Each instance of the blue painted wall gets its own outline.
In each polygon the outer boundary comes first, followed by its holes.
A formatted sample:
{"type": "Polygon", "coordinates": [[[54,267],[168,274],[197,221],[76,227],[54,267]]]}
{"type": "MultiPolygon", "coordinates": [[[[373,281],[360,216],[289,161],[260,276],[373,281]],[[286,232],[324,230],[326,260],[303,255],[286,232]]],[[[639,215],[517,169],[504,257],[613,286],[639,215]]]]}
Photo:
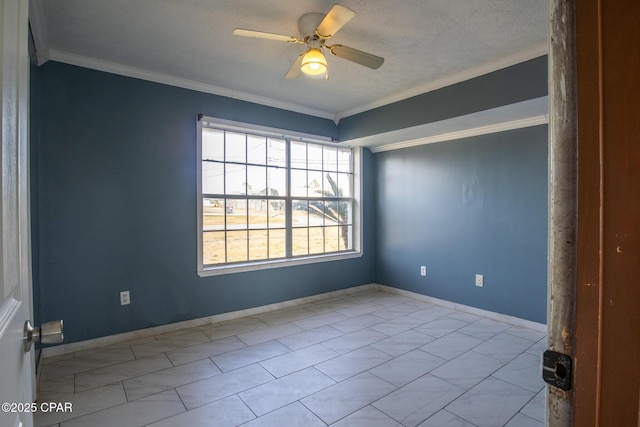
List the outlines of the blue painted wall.
{"type": "Polygon", "coordinates": [[[451,301],[546,324],[547,287],[547,126],[529,128],[375,154],[375,282],[451,301]],[[475,274],[484,274],[484,288],[474,286],[475,274]],[[427,278],[420,276],[420,265],[427,265],[427,278]]]}
{"type": "MultiPolygon", "coordinates": [[[[196,114],[201,113],[210,116],[335,137],[338,131],[332,121],[240,101],[52,62],[48,62],[32,73],[32,165],[34,225],[34,293],[39,295],[36,309],[42,322],[64,318],[66,342],[72,342],[283,301],[373,282],[373,187],[367,186],[363,197],[364,220],[364,257],[351,260],[202,278],[196,275],[196,114]],[[119,292],[128,289],[131,293],[131,306],[119,306],[119,292]]],[[[371,152],[364,151],[364,182],[373,182],[371,152]]]]}
{"type": "Polygon", "coordinates": [[[547,71],[547,55],[537,58],[458,83],[342,119],[339,125],[339,140],[344,141],[425,124],[473,113],[545,96],[548,94],[547,71]]]}

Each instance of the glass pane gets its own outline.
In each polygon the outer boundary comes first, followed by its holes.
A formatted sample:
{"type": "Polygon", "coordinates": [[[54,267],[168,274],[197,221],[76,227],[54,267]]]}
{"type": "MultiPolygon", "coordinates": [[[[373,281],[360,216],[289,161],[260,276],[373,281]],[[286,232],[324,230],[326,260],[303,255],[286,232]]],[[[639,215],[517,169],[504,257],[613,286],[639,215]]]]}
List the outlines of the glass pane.
{"type": "Polygon", "coordinates": [[[249,260],[253,260],[268,259],[268,230],[261,230],[259,231],[249,231],[249,260]]]}
{"type": "Polygon", "coordinates": [[[295,256],[306,255],[309,253],[308,228],[297,228],[292,230],[292,255],[295,256]]]}
{"type": "Polygon", "coordinates": [[[307,144],[308,156],[308,168],[310,169],[321,170],[323,165],[322,158],[322,146],[313,144],[307,144]]]}
{"type": "Polygon", "coordinates": [[[239,262],[248,260],[247,253],[248,248],[247,241],[247,230],[241,231],[227,231],[227,262],[239,262]]]}
{"type": "Polygon", "coordinates": [[[206,265],[224,263],[225,261],[225,232],[203,232],[203,264],[206,265]]]}
{"type": "Polygon", "coordinates": [[[353,216],[352,218],[353,210],[353,205],[352,201],[340,201],[338,203],[340,215],[340,223],[343,224],[349,224],[349,225],[353,224],[353,216]]]}
{"type": "Polygon", "coordinates": [[[225,207],[226,215],[226,228],[232,230],[247,229],[247,212],[246,208],[247,204],[247,200],[231,199],[227,199],[225,207]]]}
{"type": "Polygon", "coordinates": [[[322,197],[322,190],[323,176],[322,172],[318,171],[308,171],[308,180],[307,184],[308,188],[308,197],[322,197]]]}
{"type": "Polygon", "coordinates": [[[269,195],[278,196],[287,196],[286,185],[286,170],[281,168],[268,168],[267,172],[268,176],[267,181],[267,186],[269,189],[269,195]]]}
{"type": "Polygon", "coordinates": [[[297,168],[306,169],[306,162],[307,158],[306,153],[306,146],[307,144],[299,142],[291,142],[291,168],[297,168]]]}
{"type": "Polygon", "coordinates": [[[325,201],[324,204],[324,213],[325,225],[350,224],[351,222],[351,203],[346,201],[325,201]]]}
{"type": "Polygon", "coordinates": [[[203,231],[221,230],[225,230],[225,204],[224,199],[217,199],[203,198],[203,231]]]}
{"type": "Polygon", "coordinates": [[[337,225],[340,221],[341,216],[340,207],[340,202],[331,201],[324,202],[324,225],[337,225]]]}
{"type": "Polygon", "coordinates": [[[247,194],[265,195],[267,186],[266,177],[267,168],[262,166],[247,166],[247,194]]]}
{"type": "Polygon", "coordinates": [[[202,190],[203,194],[224,194],[224,164],[222,163],[210,162],[206,161],[202,163],[202,190]]]}
{"type": "Polygon", "coordinates": [[[226,132],[226,161],[235,162],[246,163],[246,135],[240,133],[226,132]]]}
{"type": "Polygon", "coordinates": [[[325,172],[323,176],[323,195],[326,197],[342,197],[342,194],[338,186],[337,177],[336,173],[325,172]]]}
{"type": "Polygon", "coordinates": [[[352,249],[352,226],[345,226],[340,227],[339,250],[348,250],[352,249]]]}
{"type": "Polygon", "coordinates": [[[337,149],[334,147],[329,147],[325,146],[323,149],[323,160],[324,164],[323,168],[325,171],[329,171],[333,172],[337,171],[337,149]]]}
{"type": "Polygon", "coordinates": [[[268,138],[268,165],[283,167],[287,166],[286,165],[286,143],[284,140],[268,138]]]}
{"type": "Polygon", "coordinates": [[[322,227],[313,227],[308,229],[309,231],[309,254],[315,254],[324,253],[324,235],[322,227]]]}
{"type": "Polygon", "coordinates": [[[310,200],[308,203],[308,210],[309,214],[308,219],[310,226],[320,226],[324,225],[325,209],[324,202],[320,201],[316,201],[310,200]]]}
{"type": "Polygon", "coordinates": [[[249,216],[249,228],[254,229],[258,228],[263,229],[267,228],[268,224],[268,212],[267,208],[268,204],[268,200],[261,199],[259,200],[249,200],[249,210],[248,208],[249,216]]]}
{"type": "Polygon", "coordinates": [[[351,149],[338,149],[338,172],[352,172],[352,164],[351,160],[352,156],[352,152],[351,149]]]}
{"type": "Polygon", "coordinates": [[[352,185],[351,183],[352,179],[352,175],[345,173],[337,173],[338,186],[342,193],[342,197],[352,197],[352,193],[351,189],[352,185]]]}
{"type": "Polygon", "coordinates": [[[266,164],[266,139],[267,138],[253,135],[247,135],[247,162],[250,163],[263,165],[266,164]]]}
{"type": "Polygon", "coordinates": [[[269,230],[269,258],[282,258],[286,256],[285,230],[269,230]]]}
{"type": "Polygon", "coordinates": [[[226,164],[226,194],[246,194],[247,190],[246,173],[246,166],[244,165],[226,164]]]}
{"type": "Polygon", "coordinates": [[[307,197],[307,174],[306,170],[291,170],[291,192],[293,197],[307,197]]]}
{"type": "Polygon", "coordinates": [[[285,199],[273,199],[269,200],[268,207],[268,224],[269,228],[284,228],[286,224],[285,223],[285,199]]]}
{"type": "Polygon", "coordinates": [[[325,252],[334,252],[338,251],[339,247],[339,227],[325,227],[324,231],[325,235],[325,252]]]}
{"type": "Polygon", "coordinates": [[[203,128],[202,131],[202,150],[201,154],[203,160],[213,160],[224,161],[224,132],[219,130],[203,128]]]}
{"type": "Polygon", "coordinates": [[[309,206],[309,202],[306,200],[293,200],[292,203],[293,212],[292,213],[292,227],[307,227],[309,223],[309,212],[308,214],[309,206]]]}

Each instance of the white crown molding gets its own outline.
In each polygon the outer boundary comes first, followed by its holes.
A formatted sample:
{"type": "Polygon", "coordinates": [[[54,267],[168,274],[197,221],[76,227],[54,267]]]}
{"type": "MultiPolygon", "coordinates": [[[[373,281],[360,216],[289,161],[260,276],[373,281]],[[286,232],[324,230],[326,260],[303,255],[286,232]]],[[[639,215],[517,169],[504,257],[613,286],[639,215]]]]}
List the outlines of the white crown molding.
{"type": "MultiPolygon", "coordinates": [[[[40,53],[38,53],[39,60],[38,65],[50,59],[56,61],[78,66],[178,87],[240,100],[332,120],[337,124],[343,118],[419,95],[477,77],[548,54],[548,43],[541,43],[531,48],[486,64],[441,78],[421,86],[386,97],[337,114],[261,96],[213,85],[111,62],[73,54],[48,48],[45,37],[41,34],[39,43],[45,47],[39,48],[36,43],[37,51],[43,50],[45,55],[40,63],[40,53]]],[[[44,28],[37,22],[39,18],[35,17],[33,27],[44,28]]],[[[42,0],[29,0],[36,4],[42,0]]]]}
{"type": "Polygon", "coordinates": [[[488,63],[450,75],[416,87],[409,90],[396,93],[392,95],[358,107],[341,112],[336,114],[334,121],[338,124],[341,119],[373,109],[429,92],[474,78],[530,60],[548,54],[548,43],[544,42],[530,48],[488,63]]]}
{"type": "Polygon", "coordinates": [[[422,138],[412,140],[372,147],[369,149],[374,153],[388,151],[428,144],[466,138],[511,130],[540,125],[548,123],[548,115],[543,115],[483,126],[422,138]]]}
{"type": "Polygon", "coordinates": [[[36,64],[39,66],[43,64],[49,60],[49,47],[42,9],[41,0],[29,0],[29,21],[36,52],[36,64]]]}
{"type": "Polygon", "coordinates": [[[50,60],[110,73],[192,90],[226,97],[262,105],[333,120],[335,117],[334,113],[311,108],[256,95],[204,83],[128,66],[51,49],[49,53],[50,60]]]}

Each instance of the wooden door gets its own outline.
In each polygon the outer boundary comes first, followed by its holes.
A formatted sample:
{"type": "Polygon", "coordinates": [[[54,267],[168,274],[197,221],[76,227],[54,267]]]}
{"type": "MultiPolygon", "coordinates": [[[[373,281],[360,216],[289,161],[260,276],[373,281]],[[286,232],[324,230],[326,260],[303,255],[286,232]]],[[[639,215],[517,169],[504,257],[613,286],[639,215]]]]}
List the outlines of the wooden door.
{"type": "Polygon", "coordinates": [[[640,394],[640,112],[640,2],[636,0],[588,0],[575,2],[576,23],[578,166],[578,237],[576,295],[576,312],[574,426],[638,426],[640,394]]]}

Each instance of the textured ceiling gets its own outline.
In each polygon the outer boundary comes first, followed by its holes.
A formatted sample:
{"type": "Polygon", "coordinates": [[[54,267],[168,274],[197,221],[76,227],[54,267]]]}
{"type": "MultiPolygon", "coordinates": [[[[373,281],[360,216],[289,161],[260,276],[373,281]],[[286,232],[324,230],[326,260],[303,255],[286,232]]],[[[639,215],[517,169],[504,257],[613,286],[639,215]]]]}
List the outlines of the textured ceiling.
{"type": "Polygon", "coordinates": [[[307,12],[327,13],[335,1],[308,0],[32,0],[32,29],[40,62],[51,59],[188,87],[336,119],[431,89],[451,79],[460,79],[491,70],[495,63],[505,65],[545,54],[548,20],[545,0],[340,0],[340,4],[355,10],[356,16],[329,42],[350,46],[385,58],[385,63],[375,71],[328,54],[329,80],[301,77],[295,80],[284,80],[284,76],[296,58],[305,48],[301,45],[233,36],[231,31],[237,27],[298,36],[297,19],[307,12]]]}

